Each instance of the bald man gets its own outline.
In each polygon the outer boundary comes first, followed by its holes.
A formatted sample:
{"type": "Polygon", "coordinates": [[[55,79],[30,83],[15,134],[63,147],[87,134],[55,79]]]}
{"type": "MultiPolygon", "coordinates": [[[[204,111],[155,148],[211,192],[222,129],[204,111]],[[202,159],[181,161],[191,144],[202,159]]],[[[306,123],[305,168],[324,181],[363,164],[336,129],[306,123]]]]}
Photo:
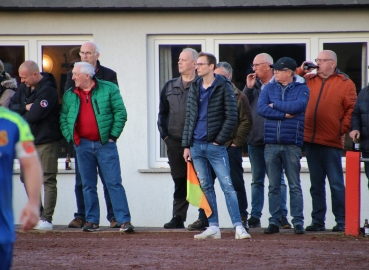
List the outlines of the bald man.
{"type": "Polygon", "coordinates": [[[332,229],[332,231],[341,232],[345,230],[345,189],[342,164],[342,155],[344,136],[351,129],[351,114],[354,108],[357,95],[355,85],[349,77],[337,68],[337,57],[336,53],[330,50],[323,50],[318,55],[316,59],[317,73],[310,73],[312,69],[304,70],[304,61],[297,71],[298,75],[305,75],[306,84],[310,89],[310,97],[305,116],[305,126],[304,141],[306,157],[310,174],[311,185],[310,192],[312,199],[312,223],[306,227],[306,231],[325,231],[325,219],[327,208],[326,203],[325,180],[327,177],[331,189],[332,211],[335,216],[336,225],[332,229]]]}
{"type": "MultiPolygon", "coordinates": [[[[9,109],[18,113],[27,121],[30,126],[33,135],[35,139],[34,142],[41,161],[43,172],[44,196],[44,204],[41,208],[41,216],[38,224],[34,229],[45,230],[53,230],[52,220],[57,198],[57,167],[58,161],[59,141],[62,137],[59,125],[59,109],[57,88],[57,84],[53,75],[49,73],[40,72],[38,65],[34,61],[28,60],[21,64],[19,68],[19,75],[21,82],[15,94],[10,101],[9,109]]],[[[21,174],[22,183],[23,178],[21,174]]]]}
{"type": "MultiPolygon", "coordinates": [[[[117,77],[116,72],[106,67],[100,65],[100,63],[98,59],[100,55],[100,51],[99,47],[96,43],[92,42],[86,42],[81,46],[79,54],[81,58],[81,62],[86,62],[92,65],[94,68],[95,73],[94,78],[111,82],[118,85],[117,77]]],[[[68,228],[82,228],[85,224],[85,207],[83,191],[82,186],[82,180],[79,171],[78,163],[75,157],[75,168],[76,172],[75,185],[75,192],[77,207],[77,211],[74,215],[74,219],[69,223],[68,228]]],[[[110,228],[119,228],[118,223],[114,215],[113,209],[109,193],[105,184],[105,181],[99,169],[99,175],[101,180],[103,184],[104,195],[107,209],[107,218],[110,223],[110,228]]],[[[75,89],[76,88],[74,80],[72,80],[72,70],[67,75],[67,80],[64,88],[65,92],[71,88],[75,89]]]]}

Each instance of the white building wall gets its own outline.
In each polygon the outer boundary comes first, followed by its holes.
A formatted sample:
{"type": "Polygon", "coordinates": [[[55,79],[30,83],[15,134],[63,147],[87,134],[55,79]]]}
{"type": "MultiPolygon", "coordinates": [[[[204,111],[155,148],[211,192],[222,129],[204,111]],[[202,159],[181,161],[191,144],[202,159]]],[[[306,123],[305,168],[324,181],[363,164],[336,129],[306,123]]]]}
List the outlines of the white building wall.
{"type": "MultiPolygon", "coordinates": [[[[118,140],[123,182],[126,191],[134,225],[139,226],[161,226],[171,218],[173,184],[169,173],[139,173],[138,169],[150,169],[149,156],[154,147],[148,143],[150,138],[157,130],[150,129],[148,120],[154,112],[148,110],[150,101],[148,90],[150,88],[149,73],[154,72],[147,61],[148,57],[148,35],[183,34],[203,35],[208,34],[260,34],[307,33],[313,35],[318,32],[343,34],[352,32],[359,33],[368,31],[369,17],[366,10],[354,10],[323,11],[310,9],[306,10],[228,11],[144,12],[21,12],[0,12],[0,40],[14,36],[41,35],[80,35],[92,36],[94,41],[101,46],[101,64],[117,71],[120,88],[128,113],[128,121],[122,135],[118,140]]],[[[74,184],[74,174],[58,174],[58,199],[54,217],[54,224],[67,224],[73,217],[75,211],[74,184]]],[[[26,196],[23,186],[14,175],[14,206],[17,224],[20,211],[26,200],[26,196]]],[[[309,193],[309,175],[302,172],[301,177],[304,194],[306,224],[310,223],[311,201],[309,193]]],[[[224,197],[216,184],[216,189],[220,215],[220,225],[226,227],[231,226],[224,202],[224,197]]],[[[108,225],[105,216],[105,206],[100,183],[99,192],[101,207],[101,225],[108,225]]],[[[246,188],[250,204],[251,197],[250,192],[251,174],[245,173],[246,188]]],[[[268,202],[266,198],[262,220],[263,227],[267,225],[268,211],[268,202]]],[[[197,210],[190,206],[188,221],[191,222],[197,219],[197,210]]],[[[326,222],[328,229],[335,224],[329,208],[326,222]]],[[[363,192],[364,206],[368,205],[367,186],[363,183],[363,192]]],[[[317,46],[318,40],[313,38],[311,46],[317,46]]],[[[330,208],[330,196],[328,187],[327,197],[330,208]]],[[[206,48],[213,48],[215,44],[206,44],[206,48]]],[[[365,211],[362,216],[369,217],[369,212],[365,211]]],[[[267,199],[267,187],[264,195],[267,199]]]]}

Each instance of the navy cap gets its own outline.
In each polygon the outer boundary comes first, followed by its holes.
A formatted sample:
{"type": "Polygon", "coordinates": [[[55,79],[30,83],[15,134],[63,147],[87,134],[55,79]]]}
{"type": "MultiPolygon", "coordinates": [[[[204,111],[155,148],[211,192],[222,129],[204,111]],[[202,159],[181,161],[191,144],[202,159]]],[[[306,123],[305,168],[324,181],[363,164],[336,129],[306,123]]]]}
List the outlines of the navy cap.
{"type": "Polygon", "coordinates": [[[291,58],[287,57],[282,57],[275,63],[269,66],[272,68],[278,70],[282,70],[286,68],[291,70],[294,71],[296,70],[297,66],[297,64],[295,60],[291,58]]]}

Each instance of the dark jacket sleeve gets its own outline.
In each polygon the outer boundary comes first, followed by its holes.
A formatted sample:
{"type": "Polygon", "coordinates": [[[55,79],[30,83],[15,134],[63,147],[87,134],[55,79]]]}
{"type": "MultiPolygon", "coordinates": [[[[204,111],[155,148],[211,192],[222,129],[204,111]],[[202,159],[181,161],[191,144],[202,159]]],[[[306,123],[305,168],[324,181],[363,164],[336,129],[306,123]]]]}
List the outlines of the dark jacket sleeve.
{"type": "Polygon", "coordinates": [[[223,124],[218,134],[215,139],[216,144],[224,145],[229,139],[236,124],[237,120],[237,105],[235,95],[229,83],[225,83],[225,88],[223,92],[224,98],[224,102],[225,112],[224,110],[225,118],[223,124]]]}
{"type": "Polygon", "coordinates": [[[269,85],[266,85],[263,91],[261,91],[258,101],[257,108],[259,115],[260,115],[265,118],[275,120],[281,120],[285,119],[285,113],[270,107],[269,105],[271,102],[269,98],[269,91],[272,87],[271,84],[267,84],[269,85]]]}
{"type": "Polygon", "coordinates": [[[22,102],[21,97],[24,85],[25,84],[21,84],[18,88],[17,90],[10,100],[9,106],[8,108],[12,111],[16,112],[21,115],[22,115],[27,112],[26,108],[26,103],[24,102],[22,102]]]}
{"type": "MultiPolygon", "coordinates": [[[[192,136],[190,133],[191,114],[191,110],[192,106],[196,106],[194,104],[196,96],[195,92],[194,84],[192,84],[189,91],[188,96],[186,108],[186,116],[185,120],[184,129],[182,137],[182,147],[187,148],[189,148],[191,145],[190,136],[192,136]]],[[[194,125],[196,120],[194,118],[192,124],[193,125],[194,125]]]]}
{"type": "Polygon", "coordinates": [[[284,113],[292,114],[293,115],[302,113],[306,111],[307,103],[308,105],[309,95],[309,89],[306,85],[300,87],[302,88],[300,89],[296,100],[294,101],[275,101],[273,104],[273,108],[278,110],[284,113]]]}
{"type": "Polygon", "coordinates": [[[169,107],[169,103],[166,96],[166,90],[168,83],[166,83],[161,91],[159,105],[158,121],[157,122],[159,132],[162,139],[166,138],[168,135],[168,123],[169,107]]]}
{"type": "Polygon", "coordinates": [[[234,131],[234,137],[231,143],[234,143],[236,146],[241,147],[244,145],[247,140],[252,128],[252,117],[249,102],[247,98],[243,93],[239,93],[239,100],[237,101],[238,117],[238,125],[237,130],[234,131]]]}
{"type": "Polygon", "coordinates": [[[58,103],[58,98],[57,94],[56,89],[51,87],[47,87],[47,89],[46,89],[40,93],[34,101],[32,106],[30,110],[26,112],[23,116],[26,121],[30,123],[35,122],[37,122],[44,118],[49,117],[50,112],[52,111],[56,103],[58,103]],[[41,106],[41,101],[45,101],[47,102],[47,106],[45,107],[41,106]]]}
{"type": "Polygon", "coordinates": [[[367,96],[368,89],[369,87],[367,86],[361,90],[356,101],[354,108],[352,112],[351,125],[351,130],[357,130],[361,131],[362,125],[361,121],[361,117],[360,104],[362,102],[366,102],[365,100],[365,96],[367,96]]]}
{"type": "Polygon", "coordinates": [[[72,71],[70,71],[67,73],[67,77],[66,82],[64,87],[64,91],[65,93],[68,89],[73,87],[73,88],[75,87],[75,83],[72,79],[72,71]]]}

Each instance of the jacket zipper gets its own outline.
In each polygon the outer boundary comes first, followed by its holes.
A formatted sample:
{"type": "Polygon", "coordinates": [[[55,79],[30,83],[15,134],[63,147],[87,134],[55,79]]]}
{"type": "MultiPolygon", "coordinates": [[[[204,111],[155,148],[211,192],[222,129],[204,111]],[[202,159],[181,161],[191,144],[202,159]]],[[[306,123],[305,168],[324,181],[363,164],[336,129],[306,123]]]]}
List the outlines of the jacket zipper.
{"type": "Polygon", "coordinates": [[[322,93],[325,83],[327,79],[324,79],[321,87],[320,90],[317,102],[316,103],[315,109],[314,112],[314,120],[313,135],[311,141],[311,143],[313,143],[315,138],[316,132],[317,121],[317,117],[316,117],[319,104],[322,93]]]}
{"type": "MultiPolygon", "coordinates": [[[[100,130],[96,116],[95,112],[94,114],[95,120],[98,127],[98,130],[100,138],[100,144],[102,147],[102,137],[100,131],[100,130]]],[[[96,109],[99,115],[100,113],[100,112],[99,108],[97,104],[97,100],[95,99],[93,99],[94,101],[92,104],[93,110],[94,108],[93,104],[94,102],[95,103],[96,109]]],[[[91,100],[92,98],[93,92],[91,92],[91,100]]],[[[91,90],[92,91],[96,90],[95,89],[95,88],[91,90]]]]}

